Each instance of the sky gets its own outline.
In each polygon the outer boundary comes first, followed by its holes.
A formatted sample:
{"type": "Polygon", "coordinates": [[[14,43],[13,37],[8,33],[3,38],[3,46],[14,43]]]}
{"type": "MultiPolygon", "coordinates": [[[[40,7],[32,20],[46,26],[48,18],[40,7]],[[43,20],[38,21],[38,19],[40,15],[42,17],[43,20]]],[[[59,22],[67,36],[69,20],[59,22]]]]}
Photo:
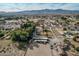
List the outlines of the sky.
{"type": "Polygon", "coordinates": [[[14,12],[28,10],[35,10],[48,9],[58,9],[71,10],[79,10],[79,3],[0,3],[0,11],[9,12],[14,12]]]}

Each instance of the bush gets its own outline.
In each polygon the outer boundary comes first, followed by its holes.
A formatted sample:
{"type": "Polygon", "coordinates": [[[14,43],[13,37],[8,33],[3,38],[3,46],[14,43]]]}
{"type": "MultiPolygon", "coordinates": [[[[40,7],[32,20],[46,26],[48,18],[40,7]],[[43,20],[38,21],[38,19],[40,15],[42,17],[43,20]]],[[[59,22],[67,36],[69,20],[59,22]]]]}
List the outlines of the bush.
{"type": "Polygon", "coordinates": [[[66,20],[68,18],[64,17],[61,17],[62,20],[66,20]]]}
{"type": "Polygon", "coordinates": [[[67,28],[63,28],[64,31],[67,31],[67,28]]]}
{"type": "Polygon", "coordinates": [[[77,42],[79,42],[79,41],[77,41],[77,38],[79,38],[79,36],[74,36],[73,39],[76,43],[77,42]]]}
{"type": "Polygon", "coordinates": [[[4,36],[4,34],[1,30],[0,33],[0,37],[4,36]]]}
{"type": "Polygon", "coordinates": [[[68,43],[70,42],[66,39],[64,39],[65,44],[66,43],[68,43]]]}
{"type": "Polygon", "coordinates": [[[73,40],[76,41],[76,37],[74,37],[73,40]]]}
{"type": "Polygon", "coordinates": [[[79,52],[79,47],[77,47],[76,50],[77,51],[79,52]]]}

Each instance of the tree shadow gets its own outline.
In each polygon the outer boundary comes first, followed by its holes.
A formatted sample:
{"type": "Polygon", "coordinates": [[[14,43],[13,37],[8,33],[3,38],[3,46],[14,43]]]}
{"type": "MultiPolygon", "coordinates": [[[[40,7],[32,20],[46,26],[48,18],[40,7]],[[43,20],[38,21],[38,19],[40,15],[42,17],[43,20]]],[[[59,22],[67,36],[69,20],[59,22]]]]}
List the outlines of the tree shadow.
{"type": "Polygon", "coordinates": [[[26,42],[18,42],[17,45],[15,41],[15,46],[20,50],[27,51],[29,49],[33,50],[35,48],[33,47],[39,48],[39,43],[35,42],[28,43],[26,42]]]}
{"type": "Polygon", "coordinates": [[[65,45],[67,46],[64,46],[63,50],[66,51],[70,50],[70,46],[69,45],[65,45]]]}
{"type": "Polygon", "coordinates": [[[29,47],[32,51],[34,48],[34,47],[39,48],[39,43],[33,42],[35,43],[31,43],[29,47]]]}
{"type": "Polygon", "coordinates": [[[60,56],[68,56],[66,52],[62,52],[64,53],[60,54],[60,56]]]}

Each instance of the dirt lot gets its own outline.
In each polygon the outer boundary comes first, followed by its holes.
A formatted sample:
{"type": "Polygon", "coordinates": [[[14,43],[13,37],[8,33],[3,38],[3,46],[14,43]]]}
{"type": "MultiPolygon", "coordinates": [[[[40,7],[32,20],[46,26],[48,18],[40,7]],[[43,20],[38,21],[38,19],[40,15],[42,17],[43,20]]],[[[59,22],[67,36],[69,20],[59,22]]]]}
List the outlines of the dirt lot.
{"type": "Polygon", "coordinates": [[[34,45],[30,46],[32,48],[28,48],[26,55],[29,56],[51,56],[51,50],[48,44],[44,45],[45,44],[38,44],[36,47],[35,45],[33,46],[34,45]]]}

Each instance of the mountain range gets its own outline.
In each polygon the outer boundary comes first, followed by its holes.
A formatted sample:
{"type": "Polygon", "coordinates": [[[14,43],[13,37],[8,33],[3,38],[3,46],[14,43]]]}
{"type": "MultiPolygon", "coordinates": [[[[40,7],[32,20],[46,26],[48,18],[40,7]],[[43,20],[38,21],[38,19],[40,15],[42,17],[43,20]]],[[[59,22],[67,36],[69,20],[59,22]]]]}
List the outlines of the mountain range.
{"type": "Polygon", "coordinates": [[[0,16],[6,16],[19,15],[31,15],[35,14],[33,15],[38,14],[79,14],[79,10],[69,10],[57,9],[56,10],[50,9],[44,9],[40,10],[34,10],[26,11],[28,10],[16,12],[0,12],[0,16]]]}

